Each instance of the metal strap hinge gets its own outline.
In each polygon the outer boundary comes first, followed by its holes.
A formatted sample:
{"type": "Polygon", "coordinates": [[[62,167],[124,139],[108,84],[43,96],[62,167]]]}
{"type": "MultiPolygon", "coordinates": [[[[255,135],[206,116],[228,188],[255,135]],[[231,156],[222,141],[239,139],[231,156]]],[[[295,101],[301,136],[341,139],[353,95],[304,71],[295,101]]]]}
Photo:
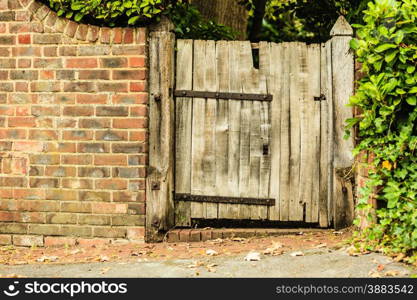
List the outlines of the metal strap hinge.
{"type": "Polygon", "coordinates": [[[214,99],[235,100],[239,100],[260,101],[272,101],[274,97],[270,94],[258,94],[240,93],[218,92],[199,91],[185,90],[177,90],[173,93],[175,97],[184,98],[205,98],[214,99]]]}
{"type": "Polygon", "coordinates": [[[175,201],[181,201],[200,202],[215,203],[238,204],[252,205],[275,206],[275,199],[261,198],[255,198],[235,197],[213,196],[197,195],[177,193],[174,195],[175,201]]]}

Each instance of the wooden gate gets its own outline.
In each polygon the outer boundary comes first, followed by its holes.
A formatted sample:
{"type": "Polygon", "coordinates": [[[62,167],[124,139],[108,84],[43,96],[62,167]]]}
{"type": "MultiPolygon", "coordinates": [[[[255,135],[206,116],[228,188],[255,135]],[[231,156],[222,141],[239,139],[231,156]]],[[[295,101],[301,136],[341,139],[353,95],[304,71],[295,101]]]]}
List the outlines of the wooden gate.
{"type": "Polygon", "coordinates": [[[333,224],[338,227],[352,217],[352,188],[344,169],[351,167],[352,159],[350,152],[353,144],[351,140],[343,141],[343,122],[353,113],[345,105],[353,91],[353,59],[348,46],[352,30],[344,19],[340,19],[333,29],[331,41],[323,44],[287,43],[259,43],[256,48],[248,41],[221,41],[177,40],[176,77],[173,102],[175,109],[175,137],[172,147],[174,153],[173,196],[168,207],[174,206],[175,216],[171,226],[190,227],[193,219],[228,219],[315,223],[322,227],[327,227],[333,224]],[[254,57],[258,60],[259,67],[254,66],[254,57]]]}

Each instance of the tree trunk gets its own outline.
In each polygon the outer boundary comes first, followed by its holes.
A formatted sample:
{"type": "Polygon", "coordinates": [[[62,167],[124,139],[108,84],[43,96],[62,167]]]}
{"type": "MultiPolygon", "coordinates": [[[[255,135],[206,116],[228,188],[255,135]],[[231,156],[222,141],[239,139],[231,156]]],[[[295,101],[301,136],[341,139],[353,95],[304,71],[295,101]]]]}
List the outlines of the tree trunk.
{"type": "Polygon", "coordinates": [[[239,0],[190,0],[191,4],[197,6],[204,18],[214,21],[218,23],[232,28],[238,34],[237,39],[241,40],[245,40],[247,37],[248,15],[247,11],[243,5],[239,4],[239,0]]]}
{"type": "Polygon", "coordinates": [[[251,32],[250,31],[249,37],[250,41],[255,42],[259,42],[260,38],[260,34],[262,29],[262,25],[265,13],[266,6],[267,0],[253,0],[253,3],[255,7],[251,32]]]}

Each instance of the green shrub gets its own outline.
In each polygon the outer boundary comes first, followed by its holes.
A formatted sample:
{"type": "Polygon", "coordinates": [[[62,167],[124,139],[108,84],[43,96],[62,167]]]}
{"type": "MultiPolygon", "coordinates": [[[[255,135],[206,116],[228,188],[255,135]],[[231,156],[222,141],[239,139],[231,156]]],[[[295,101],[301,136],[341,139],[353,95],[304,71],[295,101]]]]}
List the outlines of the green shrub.
{"type": "Polygon", "coordinates": [[[181,0],[40,0],[44,3],[50,6],[59,15],[80,22],[102,26],[140,26],[158,22],[163,14],[167,16],[174,22],[175,30],[178,38],[207,39],[219,40],[220,39],[234,39],[236,35],[231,29],[227,27],[208,20],[203,19],[199,11],[187,1],[181,0]]]}
{"type": "Polygon", "coordinates": [[[417,242],[417,132],[416,124],[417,114],[417,0],[376,0],[368,3],[368,9],[364,11],[364,25],[356,25],[358,39],[352,40],[351,46],[355,51],[359,62],[363,64],[362,69],[366,76],[360,80],[356,94],[350,100],[351,105],[359,108],[363,112],[358,118],[349,119],[347,129],[358,124],[361,141],[355,150],[355,154],[362,150],[368,150],[376,155],[374,163],[375,170],[370,175],[368,185],[359,192],[363,196],[359,201],[359,209],[368,209],[367,199],[376,189],[380,206],[377,210],[377,223],[366,232],[367,241],[387,251],[402,252],[412,256],[416,254],[417,242]]]}

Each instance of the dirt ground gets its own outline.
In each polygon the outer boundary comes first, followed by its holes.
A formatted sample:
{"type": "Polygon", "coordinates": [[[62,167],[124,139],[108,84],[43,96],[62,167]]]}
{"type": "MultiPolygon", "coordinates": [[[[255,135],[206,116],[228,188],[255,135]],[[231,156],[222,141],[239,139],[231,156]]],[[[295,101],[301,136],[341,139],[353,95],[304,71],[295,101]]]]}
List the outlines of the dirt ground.
{"type": "Polygon", "coordinates": [[[275,237],[218,239],[199,243],[177,243],[139,244],[125,243],[85,247],[78,246],[46,248],[24,248],[5,246],[0,248],[0,276],[5,277],[143,277],[192,277],[197,276],[214,277],[322,277],[321,274],[330,277],[376,277],[397,276],[408,277],[415,273],[415,269],[403,265],[379,254],[360,255],[351,251],[346,240],[351,236],[349,231],[338,232],[327,231],[275,237]],[[246,261],[248,253],[254,253],[251,258],[255,261],[246,261]],[[277,264],[277,268],[271,267],[277,264]],[[287,265],[286,269],[281,267],[287,265]]]}

